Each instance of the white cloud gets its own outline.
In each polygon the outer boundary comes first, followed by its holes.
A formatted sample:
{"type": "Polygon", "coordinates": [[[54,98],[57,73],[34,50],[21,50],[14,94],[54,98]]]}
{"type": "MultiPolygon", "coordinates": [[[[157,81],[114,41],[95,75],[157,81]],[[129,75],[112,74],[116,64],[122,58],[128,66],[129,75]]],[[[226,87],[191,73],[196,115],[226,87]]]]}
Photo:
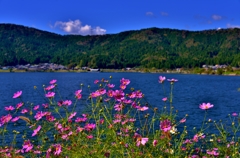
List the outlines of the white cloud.
{"type": "Polygon", "coordinates": [[[161,12],[160,14],[163,16],[168,16],[168,13],[166,12],[161,12]]]}
{"type": "Polygon", "coordinates": [[[51,27],[53,28],[58,27],[64,31],[65,32],[69,34],[86,35],[102,35],[106,33],[106,30],[101,28],[98,26],[94,28],[93,28],[89,25],[84,25],[86,26],[82,25],[82,24],[80,20],[76,20],[74,21],[70,20],[67,22],[59,21],[55,22],[54,26],[51,27]]]}
{"type": "Polygon", "coordinates": [[[146,12],[146,15],[149,16],[154,16],[153,12],[146,12]]]}
{"type": "Polygon", "coordinates": [[[222,16],[214,14],[213,16],[212,14],[212,19],[215,20],[221,20],[222,18],[222,16]]]}
{"type": "Polygon", "coordinates": [[[233,25],[229,23],[227,24],[227,28],[240,28],[240,25],[233,25]]]}

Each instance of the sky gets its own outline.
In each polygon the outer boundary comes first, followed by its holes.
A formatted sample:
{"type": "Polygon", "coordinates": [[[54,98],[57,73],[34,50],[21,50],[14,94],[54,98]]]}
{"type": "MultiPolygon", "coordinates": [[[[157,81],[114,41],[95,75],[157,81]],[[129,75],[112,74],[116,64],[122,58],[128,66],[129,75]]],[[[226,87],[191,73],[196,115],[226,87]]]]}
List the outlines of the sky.
{"type": "Polygon", "coordinates": [[[80,35],[92,35],[115,34],[126,31],[134,30],[138,30],[155,27],[160,28],[166,28],[182,30],[197,31],[213,29],[240,28],[240,0],[0,0],[0,24],[14,24],[21,25],[63,35],[73,34],[80,35]]]}

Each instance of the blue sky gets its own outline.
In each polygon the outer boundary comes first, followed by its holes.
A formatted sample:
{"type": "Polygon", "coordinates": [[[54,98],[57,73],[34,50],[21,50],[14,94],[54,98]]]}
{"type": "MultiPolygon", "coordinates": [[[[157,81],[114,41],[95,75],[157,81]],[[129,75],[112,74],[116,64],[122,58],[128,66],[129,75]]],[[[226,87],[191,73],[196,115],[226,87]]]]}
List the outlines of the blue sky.
{"type": "Polygon", "coordinates": [[[64,35],[69,34],[91,35],[98,34],[113,34],[131,30],[138,30],[151,27],[176,29],[193,31],[214,29],[221,28],[232,28],[236,27],[240,28],[240,0],[84,0],[86,1],[80,0],[0,0],[0,23],[9,23],[22,25],[36,28],[42,30],[64,35]]]}

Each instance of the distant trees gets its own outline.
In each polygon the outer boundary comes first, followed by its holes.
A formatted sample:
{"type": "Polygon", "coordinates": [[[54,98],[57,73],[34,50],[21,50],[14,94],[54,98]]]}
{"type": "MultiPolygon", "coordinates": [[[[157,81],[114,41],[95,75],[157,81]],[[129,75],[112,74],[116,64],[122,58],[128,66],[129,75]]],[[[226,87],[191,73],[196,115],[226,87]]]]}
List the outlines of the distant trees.
{"type": "Polygon", "coordinates": [[[230,29],[199,31],[192,31],[169,29],[150,28],[137,31],[128,31],[117,34],[110,35],[88,36],[67,35],[63,36],[27,27],[10,24],[0,24],[0,65],[7,65],[28,64],[26,63],[35,64],[49,62],[71,66],[75,65],[80,67],[87,66],[95,68],[114,68],[137,67],[154,68],[161,69],[166,68],[170,69],[182,67],[187,68],[191,68],[200,67],[204,64],[208,65],[223,64],[240,67],[240,29],[230,29]]]}

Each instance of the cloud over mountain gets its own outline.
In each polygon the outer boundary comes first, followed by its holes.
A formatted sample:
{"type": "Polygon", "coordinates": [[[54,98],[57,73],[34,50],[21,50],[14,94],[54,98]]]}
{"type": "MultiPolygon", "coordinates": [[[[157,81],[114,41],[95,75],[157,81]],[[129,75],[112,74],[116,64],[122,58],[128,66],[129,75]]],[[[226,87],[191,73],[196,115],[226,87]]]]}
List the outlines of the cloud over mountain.
{"type": "Polygon", "coordinates": [[[56,21],[53,27],[52,25],[52,28],[59,28],[65,32],[69,34],[84,35],[101,35],[106,34],[106,30],[98,26],[94,28],[95,27],[91,27],[91,25],[83,25],[81,21],[77,19],[78,20],[71,21],[73,20],[70,20],[66,22],[60,21],[56,21]]]}

